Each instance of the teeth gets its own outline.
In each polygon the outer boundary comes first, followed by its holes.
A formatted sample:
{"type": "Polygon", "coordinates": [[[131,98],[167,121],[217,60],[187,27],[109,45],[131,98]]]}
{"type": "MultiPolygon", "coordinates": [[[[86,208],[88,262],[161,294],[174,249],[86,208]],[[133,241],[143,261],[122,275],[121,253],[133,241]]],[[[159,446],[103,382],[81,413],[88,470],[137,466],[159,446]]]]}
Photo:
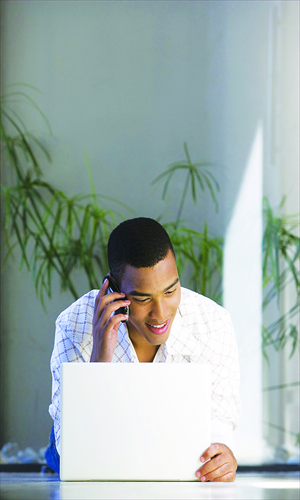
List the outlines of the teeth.
{"type": "Polygon", "coordinates": [[[166,323],[159,325],[150,325],[153,327],[159,329],[166,325],[166,323]]]}

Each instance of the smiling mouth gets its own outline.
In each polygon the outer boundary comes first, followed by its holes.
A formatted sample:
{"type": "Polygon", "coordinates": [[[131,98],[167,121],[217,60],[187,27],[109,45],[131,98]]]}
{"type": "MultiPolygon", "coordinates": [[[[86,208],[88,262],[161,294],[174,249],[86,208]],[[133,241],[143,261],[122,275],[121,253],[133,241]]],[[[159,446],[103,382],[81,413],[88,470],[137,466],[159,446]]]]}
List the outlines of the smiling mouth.
{"type": "Polygon", "coordinates": [[[147,326],[150,331],[155,334],[158,335],[164,334],[168,330],[170,322],[170,320],[167,320],[166,322],[156,325],[148,324],[147,322],[147,326]]]}

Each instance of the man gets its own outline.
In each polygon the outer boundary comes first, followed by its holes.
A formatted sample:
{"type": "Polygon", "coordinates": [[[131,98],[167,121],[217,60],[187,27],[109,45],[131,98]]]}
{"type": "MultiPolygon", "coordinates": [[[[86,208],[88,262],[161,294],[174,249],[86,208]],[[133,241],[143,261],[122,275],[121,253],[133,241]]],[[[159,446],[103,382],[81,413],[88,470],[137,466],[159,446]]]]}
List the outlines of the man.
{"type": "Polygon", "coordinates": [[[202,481],[234,481],[236,474],[237,463],[233,453],[233,430],[238,421],[240,412],[239,387],[239,370],[236,343],[230,317],[224,309],[209,299],[180,286],[173,246],[167,233],[157,221],[147,218],[138,218],[124,221],[111,233],[107,248],[110,277],[121,291],[107,294],[109,282],[105,280],[100,291],[92,291],[85,295],[60,314],[56,322],[55,344],[51,359],[51,368],[53,380],[52,401],[48,411],[55,422],[46,456],[49,466],[55,470],[59,471],[60,437],[60,366],[62,362],[209,362],[212,368],[212,444],[199,458],[203,465],[194,473],[202,481]],[[118,312],[121,307],[129,307],[129,315],[118,312]]]}

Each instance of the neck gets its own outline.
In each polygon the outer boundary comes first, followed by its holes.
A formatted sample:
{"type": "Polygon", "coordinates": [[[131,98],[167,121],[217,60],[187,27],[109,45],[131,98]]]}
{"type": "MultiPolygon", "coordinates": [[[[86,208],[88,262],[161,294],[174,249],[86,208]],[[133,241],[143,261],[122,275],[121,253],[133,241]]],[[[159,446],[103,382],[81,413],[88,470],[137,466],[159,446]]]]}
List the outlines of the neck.
{"type": "Polygon", "coordinates": [[[138,347],[132,342],[138,358],[139,362],[153,362],[153,360],[159,347],[160,346],[152,346],[150,343],[149,346],[142,346],[138,347]]]}
{"type": "Polygon", "coordinates": [[[137,331],[135,329],[131,324],[127,324],[128,332],[129,336],[134,348],[138,358],[139,362],[152,362],[156,354],[156,353],[160,346],[158,345],[153,345],[146,341],[146,339],[137,331]]]}

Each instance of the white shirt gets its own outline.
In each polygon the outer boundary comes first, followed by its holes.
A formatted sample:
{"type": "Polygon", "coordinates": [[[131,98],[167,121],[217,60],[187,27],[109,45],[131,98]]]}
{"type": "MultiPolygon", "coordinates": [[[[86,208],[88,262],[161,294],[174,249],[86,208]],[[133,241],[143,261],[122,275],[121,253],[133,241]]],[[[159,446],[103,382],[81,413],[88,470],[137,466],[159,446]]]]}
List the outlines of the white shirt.
{"type": "MultiPolygon", "coordinates": [[[[159,347],[153,362],[190,362],[209,363],[212,368],[212,409],[211,442],[223,443],[233,450],[233,431],[239,420],[241,408],[239,393],[239,368],[237,346],[232,324],[229,314],[226,310],[211,300],[199,294],[182,287],[180,304],[173,322],[168,340],[159,347]]],[[[52,403],[49,407],[49,412],[54,421],[55,440],[57,449],[60,455],[60,365],[65,362],[89,362],[93,344],[92,325],[95,300],[99,290],[92,290],[76,301],[58,316],[56,323],[55,339],[53,352],[51,357],[52,387],[52,403]]],[[[121,323],[118,330],[117,343],[113,356],[112,362],[139,362],[134,348],[128,334],[126,323],[121,323]]]]}

